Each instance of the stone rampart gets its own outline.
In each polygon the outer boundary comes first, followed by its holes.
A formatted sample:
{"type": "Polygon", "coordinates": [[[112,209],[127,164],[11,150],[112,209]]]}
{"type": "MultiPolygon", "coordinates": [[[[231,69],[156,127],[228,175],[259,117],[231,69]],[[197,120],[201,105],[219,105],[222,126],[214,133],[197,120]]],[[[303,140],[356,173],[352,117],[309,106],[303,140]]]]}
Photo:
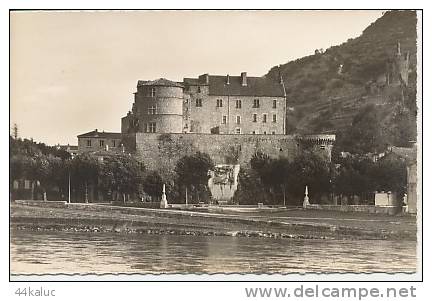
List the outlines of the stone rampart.
{"type": "MultiPolygon", "coordinates": [[[[194,134],[190,133],[184,134],[137,133],[133,134],[125,135],[126,146],[136,154],[138,158],[150,169],[158,169],[165,167],[172,171],[178,160],[185,155],[190,155],[199,151],[207,153],[211,157],[215,164],[240,164],[242,167],[248,165],[253,155],[258,152],[263,152],[273,158],[278,158],[282,157],[292,160],[303,148],[303,142],[306,138],[308,141],[315,140],[319,143],[322,143],[314,135],[313,139],[291,135],[238,135],[220,134],[216,135],[208,134],[194,134]]],[[[327,143],[323,149],[319,146],[315,148],[317,152],[321,152],[324,156],[330,159],[331,144],[327,143]]],[[[331,139],[326,136],[326,140],[331,139]]]]}

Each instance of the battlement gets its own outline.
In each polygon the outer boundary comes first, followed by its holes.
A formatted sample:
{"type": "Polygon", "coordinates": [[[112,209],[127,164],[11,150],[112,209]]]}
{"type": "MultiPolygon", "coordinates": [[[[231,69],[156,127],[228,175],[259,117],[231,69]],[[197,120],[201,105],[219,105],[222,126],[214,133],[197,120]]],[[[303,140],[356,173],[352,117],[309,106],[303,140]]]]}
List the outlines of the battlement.
{"type": "Polygon", "coordinates": [[[336,139],[336,135],[332,134],[309,134],[311,135],[307,135],[297,136],[297,139],[303,141],[307,141],[312,142],[318,145],[333,145],[336,139]]]}

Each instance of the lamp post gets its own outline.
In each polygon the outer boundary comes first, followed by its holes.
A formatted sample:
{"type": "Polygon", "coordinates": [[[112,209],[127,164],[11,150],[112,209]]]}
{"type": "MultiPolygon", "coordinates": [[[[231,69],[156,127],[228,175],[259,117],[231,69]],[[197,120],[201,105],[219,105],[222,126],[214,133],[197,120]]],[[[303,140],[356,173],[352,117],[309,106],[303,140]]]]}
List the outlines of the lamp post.
{"type": "Polygon", "coordinates": [[[70,164],[69,163],[68,174],[68,202],[70,205],[71,201],[71,161],[74,157],[72,153],[71,155],[71,158],[69,162],[70,164]]]}
{"type": "Polygon", "coordinates": [[[71,201],[71,184],[70,177],[71,177],[70,173],[70,169],[69,168],[68,177],[68,202],[70,205],[71,201]]]}

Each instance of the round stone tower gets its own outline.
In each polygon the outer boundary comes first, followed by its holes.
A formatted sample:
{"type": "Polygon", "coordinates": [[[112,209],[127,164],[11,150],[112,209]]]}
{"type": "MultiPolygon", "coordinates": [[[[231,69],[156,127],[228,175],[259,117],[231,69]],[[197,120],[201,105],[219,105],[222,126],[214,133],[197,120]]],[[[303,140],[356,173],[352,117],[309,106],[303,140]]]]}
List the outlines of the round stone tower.
{"type": "Polygon", "coordinates": [[[135,102],[132,109],[132,113],[135,127],[135,132],[160,133],[181,133],[183,128],[183,86],[178,83],[161,78],[153,81],[138,81],[137,88],[135,95],[135,102]]]}

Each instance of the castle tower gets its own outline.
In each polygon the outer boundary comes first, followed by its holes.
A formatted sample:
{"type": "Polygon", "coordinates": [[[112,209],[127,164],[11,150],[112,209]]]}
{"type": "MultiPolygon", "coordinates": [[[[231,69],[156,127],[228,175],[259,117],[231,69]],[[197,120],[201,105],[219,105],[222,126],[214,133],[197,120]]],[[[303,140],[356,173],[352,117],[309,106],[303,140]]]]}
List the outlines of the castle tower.
{"type": "Polygon", "coordinates": [[[136,132],[155,133],[181,133],[183,128],[183,85],[163,78],[152,81],[138,81],[137,90],[134,94],[135,98],[131,114],[123,118],[122,123],[122,133],[136,132]]]}
{"type": "Polygon", "coordinates": [[[409,64],[409,52],[408,52],[404,55],[402,55],[400,42],[398,40],[396,48],[395,61],[395,68],[396,73],[394,77],[395,81],[403,85],[407,85],[408,84],[409,64]]]}
{"type": "Polygon", "coordinates": [[[387,65],[386,81],[387,85],[395,86],[404,85],[406,86],[408,83],[409,70],[410,60],[410,55],[408,51],[403,56],[401,49],[401,45],[399,41],[398,41],[395,48],[395,52],[392,58],[389,58],[387,65]]]}

